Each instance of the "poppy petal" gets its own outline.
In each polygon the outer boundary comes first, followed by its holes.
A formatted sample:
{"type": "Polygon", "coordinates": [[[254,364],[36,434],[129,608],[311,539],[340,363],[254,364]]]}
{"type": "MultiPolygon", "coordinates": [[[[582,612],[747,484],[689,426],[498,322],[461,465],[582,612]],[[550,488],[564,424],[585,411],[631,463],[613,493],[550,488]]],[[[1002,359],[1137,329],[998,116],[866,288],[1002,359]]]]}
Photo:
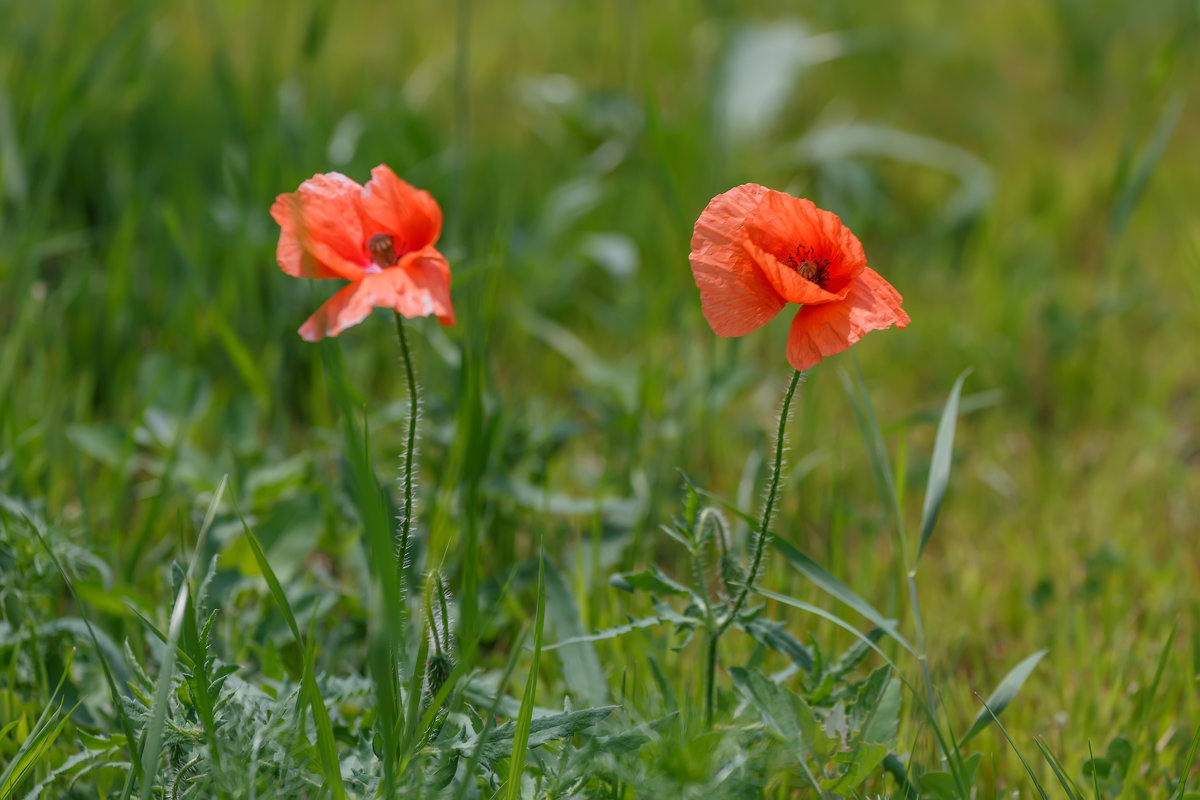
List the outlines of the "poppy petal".
{"type": "Polygon", "coordinates": [[[773,289],[777,293],[787,302],[809,304],[821,304],[842,301],[845,297],[849,286],[843,287],[839,293],[828,292],[818,284],[800,275],[798,271],[779,261],[774,255],[758,246],[751,238],[747,237],[742,244],[749,256],[759,267],[762,273],[773,289]]]}
{"type": "Polygon", "coordinates": [[[384,304],[392,308],[408,318],[435,315],[443,325],[450,326],[456,323],[450,295],[450,268],[445,258],[434,248],[428,247],[423,250],[406,256],[398,265],[368,278],[379,287],[380,296],[388,298],[384,304]]]}
{"type": "Polygon", "coordinates": [[[305,341],[316,342],[328,336],[336,336],[344,330],[361,322],[370,314],[374,306],[372,293],[364,288],[365,281],[348,284],[321,306],[300,328],[298,332],[305,341]]]}
{"type": "Polygon", "coordinates": [[[744,335],[764,325],[782,309],[786,302],[775,290],[743,245],[745,222],[770,190],[756,184],[744,184],[715,197],[704,210],[695,225],[689,258],[696,284],[700,292],[703,314],[716,334],[727,337],[744,335]]]}
{"type": "Polygon", "coordinates": [[[894,324],[899,328],[905,328],[911,319],[901,308],[902,298],[898,292],[876,272],[865,267],[855,281],[850,284],[846,298],[841,302],[803,306],[793,320],[789,333],[787,351],[787,359],[796,370],[809,369],[826,357],[845,350],[870,331],[887,328],[894,324]]]}
{"type": "Polygon", "coordinates": [[[282,228],[277,248],[277,261],[283,272],[295,277],[324,279],[345,277],[319,261],[310,253],[305,251],[296,235],[292,231],[292,218],[285,196],[281,196],[272,207],[271,212],[282,228]]]}
{"type": "Polygon", "coordinates": [[[830,302],[844,299],[848,286],[868,264],[860,241],[841,221],[837,215],[816,206],[809,200],[771,189],[746,225],[748,248],[776,290],[789,302],[811,304],[830,302]],[[820,285],[800,274],[796,263],[810,261],[824,272],[820,285]]]}
{"type": "Polygon", "coordinates": [[[361,191],[361,205],[368,224],[378,228],[367,233],[386,232],[394,237],[395,252],[399,254],[420,250],[435,243],[440,235],[442,224],[442,213],[437,203],[429,193],[414,187],[398,177],[388,166],[382,164],[372,169],[372,178],[361,191]]]}
{"type": "Polygon", "coordinates": [[[317,174],[302,183],[296,192],[278,195],[270,213],[283,230],[277,254],[281,269],[289,274],[307,277],[340,277],[352,280],[358,279],[369,261],[363,247],[363,228],[359,207],[361,186],[341,173],[317,174]],[[295,244],[286,241],[287,237],[295,238],[295,244]],[[306,255],[312,260],[313,264],[306,263],[306,255]]]}
{"type": "Polygon", "coordinates": [[[427,248],[403,259],[395,266],[367,276],[339,291],[300,327],[299,334],[307,341],[317,341],[327,336],[336,336],[346,329],[363,321],[375,306],[392,308],[408,318],[436,315],[443,325],[453,325],[455,320],[450,298],[450,271],[446,260],[435,249],[427,248]]]}

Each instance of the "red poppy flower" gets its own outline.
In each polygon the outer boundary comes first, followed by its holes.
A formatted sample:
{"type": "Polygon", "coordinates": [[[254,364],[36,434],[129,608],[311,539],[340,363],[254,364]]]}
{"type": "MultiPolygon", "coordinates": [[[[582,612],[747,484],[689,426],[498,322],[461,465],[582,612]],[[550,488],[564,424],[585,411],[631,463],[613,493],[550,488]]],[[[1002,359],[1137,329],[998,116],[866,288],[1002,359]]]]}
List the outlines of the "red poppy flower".
{"type": "Polygon", "coordinates": [[[431,195],[402,181],[385,165],[378,165],[365,187],[337,172],[316,175],[302,183],[297,191],[278,195],[270,212],[281,228],[276,261],[284,272],[295,277],[350,280],[298,330],[308,342],[335,335],[367,318],[373,307],[390,307],[406,317],[436,315],[443,325],[455,324],[449,289],[450,271],[446,260],[434,247],[442,229],[442,212],[431,195]]]}
{"type": "Polygon", "coordinates": [[[809,369],[825,357],[843,351],[871,330],[906,326],[911,319],[901,308],[901,295],[877,273],[869,269],[861,243],[834,213],[817,208],[812,202],[754,184],[744,184],[714,198],[697,221],[692,239],[690,261],[706,318],[716,334],[728,337],[745,335],[767,323],[789,302],[802,304],[789,329],[787,359],[796,370],[809,369]]]}

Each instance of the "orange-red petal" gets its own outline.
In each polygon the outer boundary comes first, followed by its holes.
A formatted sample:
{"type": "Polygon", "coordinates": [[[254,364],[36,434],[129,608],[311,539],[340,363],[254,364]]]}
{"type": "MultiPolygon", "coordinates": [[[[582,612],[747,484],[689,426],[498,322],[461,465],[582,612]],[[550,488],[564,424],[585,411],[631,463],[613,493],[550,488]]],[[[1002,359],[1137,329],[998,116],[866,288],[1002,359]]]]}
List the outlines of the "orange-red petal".
{"type": "Polygon", "coordinates": [[[364,246],[363,226],[359,206],[362,187],[344,175],[336,172],[316,175],[302,183],[296,192],[278,195],[270,213],[283,230],[276,255],[281,269],[291,275],[302,277],[340,277],[352,280],[358,279],[369,262],[364,246]]]}
{"type": "Polygon", "coordinates": [[[278,222],[281,218],[289,221],[280,223],[282,228],[277,248],[277,261],[280,267],[285,273],[297,277],[323,279],[340,278],[345,277],[319,261],[310,253],[305,251],[298,238],[292,231],[292,217],[286,195],[281,195],[275,202],[271,210],[272,215],[278,222]]]}
{"type": "Polygon", "coordinates": [[[744,228],[746,221],[770,190],[756,184],[744,184],[715,197],[704,210],[695,225],[689,258],[696,284],[700,292],[703,313],[716,334],[727,337],[744,335],[764,325],[782,309],[786,302],[765,277],[762,270],[743,245],[745,237],[744,228]]]}
{"type": "Polygon", "coordinates": [[[361,192],[361,206],[370,230],[367,235],[384,231],[394,238],[395,253],[413,252],[434,244],[440,236],[442,225],[442,213],[437,203],[429,193],[414,187],[398,177],[388,166],[382,164],[372,169],[372,177],[361,192]]]}
{"type": "Polygon", "coordinates": [[[841,302],[802,306],[793,321],[788,336],[787,359],[796,370],[809,369],[826,357],[845,350],[870,331],[887,328],[894,324],[899,328],[905,328],[911,319],[901,308],[902,298],[898,292],[876,272],[865,267],[850,285],[845,299],[841,302]]]}
{"type": "Polygon", "coordinates": [[[404,257],[397,265],[369,275],[339,291],[302,325],[298,332],[306,341],[317,341],[327,336],[334,336],[364,320],[375,306],[393,308],[405,317],[437,316],[443,325],[453,325],[455,320],[450,298],[450,271],[446,260],[432,247],[404,257]]]}
{"type": "Polygon", "coordinates": [[[746,224],[747,247],[756,259],[774,288],[789,302],[809,304],[832,302],[843,299],[848,286],[868,264],[862,244],[836,214],[819,208],[807,199],[794,197],[786,193],[769,190],[746,224]],[[799,254],[816,256],[828,269],[823,286],[819,286],[798,273],[794,268],[781,262],[799,254]]]}

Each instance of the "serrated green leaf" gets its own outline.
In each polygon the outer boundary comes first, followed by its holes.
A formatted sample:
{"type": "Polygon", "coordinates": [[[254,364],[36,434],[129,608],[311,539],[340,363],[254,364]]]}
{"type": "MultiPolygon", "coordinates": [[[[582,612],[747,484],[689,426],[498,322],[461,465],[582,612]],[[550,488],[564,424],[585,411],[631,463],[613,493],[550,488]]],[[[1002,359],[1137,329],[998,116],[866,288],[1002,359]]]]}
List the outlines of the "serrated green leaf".
{"type": "Polygon", "coordinates": [[[623,573],[613,576],[610,582],[615,579],[620,581],[620,588],[628,590],[638,590],[657,595],[666,595],[691,596],[691,589],[669,577],[656,566],[651,566],[649,569],[634,573],[623,573]]]}
{"type": "MultiPolygon", "coordinates": [[[[610,705],[545,715],[530,719],[527,734],[527,749],[534,749],[552,741],[567,739],[592,727],[610,717],[618,707],[610,705]]],[[[490,763],[511,754],[518,731],[519,720],[508,722],[488,731],[481,756],[490,763]]],[[[479,743],[482,733],[453,745],[453,749],[465,754],[473,752],[479,743]]]]}
{"type": "Polygon", "coordinates": [[[760,617],[739,620],[739,625],[756,641],[769,648],[785,655],[800,668],[811,673],[814,665],[812,652],[791,634],[781,622],[760,617]]]}

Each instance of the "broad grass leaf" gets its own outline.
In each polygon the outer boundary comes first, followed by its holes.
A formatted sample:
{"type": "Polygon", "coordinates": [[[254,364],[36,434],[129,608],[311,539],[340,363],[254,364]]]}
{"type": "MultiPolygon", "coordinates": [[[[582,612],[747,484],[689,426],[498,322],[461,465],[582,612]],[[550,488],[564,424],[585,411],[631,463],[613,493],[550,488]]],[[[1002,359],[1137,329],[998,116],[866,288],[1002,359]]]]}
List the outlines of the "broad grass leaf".
{"type": "Polygon", "coordinates": [[[942,413],[937,430],[922,513],[920,541],[917,554],[919,560],[931,535],[939,514],[946,491],[949,479],[955,432],[963,383],[970,371],[968,370],[960,374],[953,387],[942,413]]]}
{"type": "Polygon", "coordinates": [[[1143,194],[1157,165],[1165,153],[1184,109],[1186,97],[1181,91],[1173,94],[1163,109],[1132,175],[1122,174],[1118,176],[1119,188],[1109,227],[1109,237],[1114,240],[1120,237],[1143,194]]]}
{"type": "MultiPolygon", "coordinates": [[[[578,641],[573,645],[559,649],[559,657],[562,663],[564,678],[571,692],[580,703],[588,705],[603,704],[607,699],[607,686],[602,668],[591,641],[578,641]]],[[[550,621],[556,635],[565,639],[585,637],[586,633],[576,600],[565,578],[552,562],[548,562],[546,572],[546,588],[550,621]]]]}
{"type": "Polygon", "coordinates": [[[891,668],[884,666],[875,670],[861,689],[854,708],[855,727],[859,727],[861,740],[868,743],[883,744],[889,747],[894,743],[898,729],[901,703],[900,682],[891,676],[891,668]],[[861,726],[857,720],[862,720],[861,726]]]}
{"type": "Polygon", "coordinates": [[[957,785],[953,776],[947,772],[929,772],[921,775],[918,781],[922,792],[939,800],[958,800],[959,796],[957,785]]]}
{"type": "Polygon", "coordinates": [[[992,693],[966,733],[958,742],[960,747],[986,728],[990,722],[1006,708],[1019,691],[1039,661],[1049,652],[1043,649],[1026,658],[1010,671],[992,693]]]}

